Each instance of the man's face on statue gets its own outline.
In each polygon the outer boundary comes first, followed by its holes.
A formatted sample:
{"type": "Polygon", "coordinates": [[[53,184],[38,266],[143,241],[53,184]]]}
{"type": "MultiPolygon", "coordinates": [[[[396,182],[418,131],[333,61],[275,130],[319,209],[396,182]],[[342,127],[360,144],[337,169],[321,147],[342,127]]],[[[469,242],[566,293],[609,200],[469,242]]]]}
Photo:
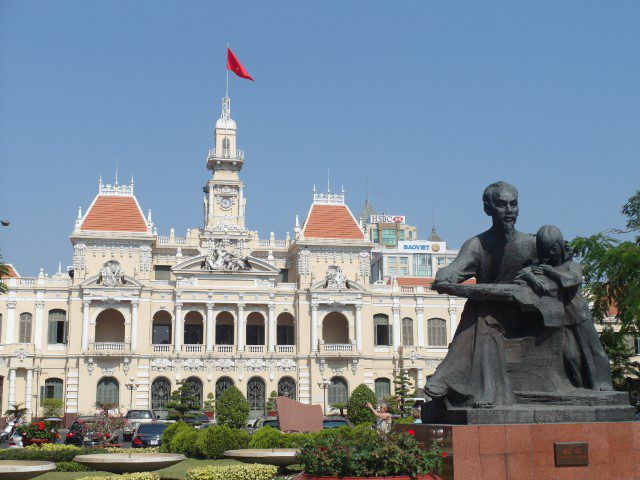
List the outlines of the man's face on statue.
{"type": "Polygon", "coordinates": [[[519,211],[517,192],[508,187],[502,187],[493,191],[490,204],[485,209],[486,213],[492,217],[494,225],[500,227],[507,232],[514,230],[516,221],[519,211]]]}

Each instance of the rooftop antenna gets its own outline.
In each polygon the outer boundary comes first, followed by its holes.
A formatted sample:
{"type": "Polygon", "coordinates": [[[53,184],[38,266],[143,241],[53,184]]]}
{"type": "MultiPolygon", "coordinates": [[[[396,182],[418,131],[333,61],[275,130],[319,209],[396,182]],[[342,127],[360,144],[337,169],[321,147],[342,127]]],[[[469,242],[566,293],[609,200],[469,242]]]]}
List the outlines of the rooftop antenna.
{"type": "Polygon", "coordinates": [[[327,193],[330,193],[330,172],[328,168],[327,171],[327,193]]]}
{"type": "Polygon", "coordinates": [[[435,230],[436,226],[435,215],[435,208],[432,208],[432,230],[435,230]]]}
{"type": "Polygon", "coordinates": [[[118,159],[116,159],[116,163],[115,180],[115,185],[118,185],[118,159]]]}
{"type": "Polygon", "coordinates": [[[368,188],[368,177],[365,177],[365,202],[367,202],[369,201],[368,188]]]}

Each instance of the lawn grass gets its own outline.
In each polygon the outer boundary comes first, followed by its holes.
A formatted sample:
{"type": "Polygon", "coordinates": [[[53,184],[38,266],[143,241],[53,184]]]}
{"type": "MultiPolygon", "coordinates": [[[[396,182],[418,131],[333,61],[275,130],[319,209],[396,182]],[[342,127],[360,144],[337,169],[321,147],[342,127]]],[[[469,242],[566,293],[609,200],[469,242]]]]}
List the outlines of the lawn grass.
{"type": "MultiPolygon", "coordinates": [[[[162,479],[181,480],[185,480],[187,470],[193,468],[211,465],[231,465],[241,463],[237,461],[229,459],[215,460],[200,460],[189,458],[173,466],[156,471],[162,479]]],[[[51,472],[39,477],[38,480],[70,480],[81,479],[90,476],[104,476],[113,475],[112,473],[97,471],[89,472],[51,472]]]]}

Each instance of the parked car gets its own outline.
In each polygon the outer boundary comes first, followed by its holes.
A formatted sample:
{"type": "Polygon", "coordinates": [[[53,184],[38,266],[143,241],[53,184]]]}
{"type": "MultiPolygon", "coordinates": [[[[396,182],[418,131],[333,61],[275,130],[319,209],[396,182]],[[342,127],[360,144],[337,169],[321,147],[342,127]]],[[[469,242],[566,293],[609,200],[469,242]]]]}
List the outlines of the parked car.
{"type": "MultiPolygon", "coordinates": [[[[323,429],[326,429],[342,427],[352,427],[351,423],[347,418],[340,415],[323,415],[323,429]]],[[[260,428],[266,426],[268,426],[279,430],[280,428],[279,421],[277,416],[268,416],[264,417],[261,417],[256,420],[253,427],[248,425],[245,429],[251,433],[260,428]]]]}
{"type": "Polygon", "coordinates": [[[142,410],[137,409],[133,410],[129,410],[125,416],[126,422],[123,428],[123,441],[131,441],[135,432],[139,425],[157,421],[157,418],[155,414],[152,410],[142,410]]]}
{"type": "Polygon", "coordinates": [[[78,416],[69,428],[69,430],[65,438],[64,443],[72,445],[81,446],[83,445],[84,437],[84,431],[85,423],[89,423],[102,420],[106,417],[100,416],[78,416]]]}
{"type": "Polygon", "coordinates": [[[197,412],[193,418],[190,418],[183,420],[187,423],[193,426],[197,429],[204,429],[209,427],[213,425],[210,418],[202,412],[197,412]]]}
{"type": "Polygon", "coordinates": [[[153,422],[139,425],[132,440],[132,448],[136,448],[155,447],[161,445],[161,438],[162,434],[168,425],[160,422],[153,422]]]}

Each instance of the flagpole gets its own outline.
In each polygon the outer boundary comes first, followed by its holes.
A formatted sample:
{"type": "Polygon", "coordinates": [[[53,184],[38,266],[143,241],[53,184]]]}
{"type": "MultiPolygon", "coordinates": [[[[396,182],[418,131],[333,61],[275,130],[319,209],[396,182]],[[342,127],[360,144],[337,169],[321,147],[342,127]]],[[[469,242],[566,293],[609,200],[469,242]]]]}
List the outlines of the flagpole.
{"type": "MultiPolygon", "coordinates": [[[[226,71],[226,98],[228,98],[229,84],[229,71],[228,66],[227,64],[226,71]]],[[[229,45],[227,41],[227,58],[228,56],[229,45]]]]}

